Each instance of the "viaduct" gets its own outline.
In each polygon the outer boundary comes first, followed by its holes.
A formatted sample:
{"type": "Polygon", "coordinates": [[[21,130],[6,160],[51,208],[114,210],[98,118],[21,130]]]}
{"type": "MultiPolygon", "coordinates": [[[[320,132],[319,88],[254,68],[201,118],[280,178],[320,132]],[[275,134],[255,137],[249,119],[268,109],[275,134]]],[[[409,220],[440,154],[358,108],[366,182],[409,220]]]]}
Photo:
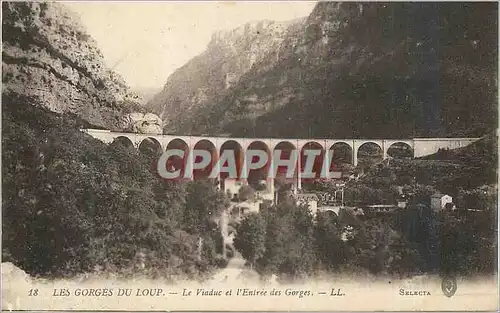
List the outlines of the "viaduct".
{"type": "Polygon", "coordinates": [[[127,143],[138,149],[139,149],[144,142],[152,143],[159,149],[164,152],[167,148],[174,148],[178,149],[182,146],[189,151],[194,148],[201,149],[209,149],[219,155],[223,149],[229,145],[233,145],[232,149],[236,148],[243,152],[249,149],[255,149],[273,151],[278,148],[284,150],[288,148],[303,151],[303,149],[320,150],[327,156],[333,149],[339,145],[343,145],[349,147],[352,157],[351,164],[357,166],[360,148],[368,144],[377,145],[383,160],[388,158],[390,148],[396,145],[405,146],[408,151],[411,151],[411,156],[416,157],[420,157],[436,153],[441,148],[447,148],[452,149],[464,147],[481,138],[424,138],[402,139],[293,139],[259,138],[237,138],[215,137],[191,136],[161,135],[135,133],[117,132],[113,132],[109,130],[87,129],[82,129],[82,131],[106,143],[110,143],[118,139],[127,143]]]}

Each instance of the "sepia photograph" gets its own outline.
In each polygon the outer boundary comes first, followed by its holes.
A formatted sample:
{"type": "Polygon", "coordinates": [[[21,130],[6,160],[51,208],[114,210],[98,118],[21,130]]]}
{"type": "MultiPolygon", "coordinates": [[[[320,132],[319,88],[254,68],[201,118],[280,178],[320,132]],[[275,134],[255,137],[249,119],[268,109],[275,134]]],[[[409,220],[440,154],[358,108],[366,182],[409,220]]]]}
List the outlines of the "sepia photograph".
{"type": "Polygon", "coordinates": [[[499,311],[498,242],[498,2],[184,1],[2,1],[1,195],[2,201],[2,311],[499,311]]]}

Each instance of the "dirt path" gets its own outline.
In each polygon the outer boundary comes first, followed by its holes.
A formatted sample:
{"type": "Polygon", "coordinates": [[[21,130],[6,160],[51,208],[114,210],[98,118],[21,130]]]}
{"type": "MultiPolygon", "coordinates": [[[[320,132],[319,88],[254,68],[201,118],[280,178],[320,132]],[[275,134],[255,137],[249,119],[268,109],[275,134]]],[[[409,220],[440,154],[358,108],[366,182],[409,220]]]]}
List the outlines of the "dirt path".
{"type": "Polygon", "coordinates": [[[234,282],[243,280],[242,274],[245,274],[245,276],[252,276],[259,277],[259,274],[257,272],[246,267],[245,266],[246,260],[245,262],[244,258],[236,251],[234,257],[230,259],[226,267],[219,272],[213,277],[211,281],[215,283],[226,282],[234,282]]]}

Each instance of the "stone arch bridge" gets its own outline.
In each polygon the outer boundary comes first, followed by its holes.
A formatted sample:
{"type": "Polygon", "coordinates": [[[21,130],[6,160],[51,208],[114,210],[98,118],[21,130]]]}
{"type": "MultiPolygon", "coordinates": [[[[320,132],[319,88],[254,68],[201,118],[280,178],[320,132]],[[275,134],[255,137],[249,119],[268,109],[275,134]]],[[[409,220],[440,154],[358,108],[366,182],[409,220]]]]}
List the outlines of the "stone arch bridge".
{"type": "MultiPolygon", "coordinates": [[[[138,149],[144,141],[154,144],[164,152],[173,142],[181,143],[189,150],[196,148],[198,144],[203,143],[210,145],[219,155],[226,144],[232,143],[244,152],[250,148],[255,149],[254,145],[258,143],[264,149],[268,151],[273,151],[277,148],[281,149],[285,145],[298,151],[303,151],[303,149],[315,149],[322,150],[325,156],[333,151],[336,146],[343,145],[350,150],[350,158],[349,163],[355,166],[358,165],[358,155],[361,148],[366,145],[371,145],[377,147],[381,155],[382,159],[388,158],[391,147],[397,145],[406,147],[407,151],[411,151],[411,157],[420,157],[436,153],[440,149],[445,148],[452,149],[464,147],[481,138],[424,138],[402,139],[292,139],[260,138],[240,138],[193,136],[160,135],[119,132],[113,132],[109,130],[87,129],[82,129],[82,131],[106,143],[110,143],[117,139],[124,140],[138,149]]],[[[300,189],[300,178],[298,184],[300,189]]]]}
{"type": "Polygon", "coordinates": [[[366,144],[375,144],[381,150],[383,159],[387,159],[389,149],[396,144],[401,144],[406,146],[412,150],[412,157],[420,157],[436,153],[440,149],[454,149],[464,147],[480,139],[481,138],[424,138],[402,139],[293,139],[259,138],[242,138],[220,137],[190,136],[164,135],[157,135],[136,133],[114,132],[108,130],[90,129],[82,129],[82,131],[106,143],[110,143],[119,137],[128,140],[135,148],[139,148],[142,142],[146,140],[151,140],[164,152],[171,141],[178,140],[184,142],[191,150],[199,142],[206,141],[212,144],[219,151],[226,142],[235,142],[239,144],[244,151],[248,149],[252,143],[261,142],[272,152],[279,144],[286,143],[301,151],[307,145],[315,145],[326,151],[331,149],[338,144],[345,144],[351,149],[352,155],[352,163],[355,167],[358,163],[358,153],[361,147],[366,144]]]}

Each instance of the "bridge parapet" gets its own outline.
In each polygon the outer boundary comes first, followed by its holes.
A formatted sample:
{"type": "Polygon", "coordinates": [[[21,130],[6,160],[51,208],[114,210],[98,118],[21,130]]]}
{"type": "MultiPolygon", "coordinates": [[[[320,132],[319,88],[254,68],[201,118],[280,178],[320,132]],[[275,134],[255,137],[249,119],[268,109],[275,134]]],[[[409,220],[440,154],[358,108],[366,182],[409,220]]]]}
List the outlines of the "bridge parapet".
{"type": "Polygon", "coordinates": [[[440,149],[455,149],[465,147],[481,138],[416,138],[413,139],[414,145],[414,157],[421,157],[432,154],[436,153],[440,149]]]}

